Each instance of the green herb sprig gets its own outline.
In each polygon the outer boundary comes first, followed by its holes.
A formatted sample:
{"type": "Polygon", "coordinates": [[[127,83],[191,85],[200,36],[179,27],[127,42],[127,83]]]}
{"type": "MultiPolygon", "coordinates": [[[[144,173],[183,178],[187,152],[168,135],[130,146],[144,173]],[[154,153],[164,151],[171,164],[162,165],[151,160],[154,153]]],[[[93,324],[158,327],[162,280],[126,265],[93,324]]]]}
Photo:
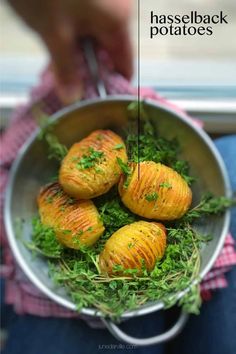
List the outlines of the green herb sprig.
{"type": "Polygon", "coordinates": [[[46,257],[51,258],[60,258],[62,254],[63,248],[58,242],[53,228],[43,225],[39,219],[37,218],[33,218],[32,221],[32,241],[26,244],[28,248],[29,248],[36,253],[38,252],[46,257]]]}
{"type": "Polygon", "coordinates": [[[236,205],[236,199],[234,198],[229,198],[221,196],[220,197],[216,197],[211,193],[206,193],[202,198],[198,205],[193,208],[186,213],[180,221],[181,222],[189,223],[189,224],[198,219],[201,218],[205,217],[209,215],[215,215],[219,214],[223,212],[227,209],[236,205]]]}
{"type": "Polygon", "coordinates": [[[100,162],[103,157],[104,159],[104,152],[95,150],[94,148],[90,147],[88,150],[88,154],[83,155],[77,162],[77,159],[75,159],[77,168],[80,170],[83,170],[88,169],[93,167],[98,163],[100,162]]]}
{"type": "Polygon", "coordinates": [[[151,202],[152,201],[156,201],[158,198],[158,194],[156,192],[152,192],[152,193],[146,195],[145,198],[147,201],[151,202]]]}
{"type": "Polygon", "coordinates": [[[41,114],[40,119],[38,119],[40,128],[40,131],[38,135],[38,139],[46,142],[48,146],[48,158],[50,159],[54,159],[61,162],[66,155],[68,151],[67,147],[61,143],[60,143],[58,138],[57,137],[53,132],[53,127],[54,129],[56,123],[51,121],[50,121],[49,117],[42,113],[41,114]]]}

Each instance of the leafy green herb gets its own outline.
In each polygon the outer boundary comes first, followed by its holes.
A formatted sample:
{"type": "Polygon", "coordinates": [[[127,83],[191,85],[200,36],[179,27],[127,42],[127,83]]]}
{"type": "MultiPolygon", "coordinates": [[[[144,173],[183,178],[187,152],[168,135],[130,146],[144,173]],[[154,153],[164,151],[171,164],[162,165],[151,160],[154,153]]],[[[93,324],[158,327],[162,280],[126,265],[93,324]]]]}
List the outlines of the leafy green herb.
{"type": "Polygon", "coordinates": [[[45,200],[47,201],[45,202],[51,204],[53,201],[53,197],[51,196],[47,196],[45,200]]]}
{"type": "Polygon", "coordinates": [[[27,246],[32,250],[37,252],[38,251],[47,257],[52,258],[58,258],[61,256],[63,248],[58,242],[54,231],[53,228],[43,225],[39,219],[35,217],[32,221],[32,225],[33,229],[32,234],[32,242],[28,243],[27,246]]]}
{"type": "Polygon", "coordinates": [[[158,198],[158,194],[156,192],[152,192],[152,193],[146,195],[145,198],[147,201],[151,202],[152,201],[156,201],[158,198]]]}
{"type": "Polygon", "coordinates": [[[100,168],[96,166],[95,167],[95,172],[98,173],[103,173],[103,170],[100,168]]]}
{"type": "Polygon", "coordinates": [[[45,136],[45,140],[48,144],[49,148],[49,153],[48,158],[51,159],[55,159],[61,162],[66,155],[68,151],[65,145],[61,144],[58,139],[57,137],[50,133],[47,133],[45,136]]]}
{"type": "Polygon", "coordinates": [[[104,156],[104,152],[95,150],[94,149],[90,147],[89,149],[89,153],[87,155],[83,155],[81,159],[79,160],[77,164],[77,168],[80,170],[84,170],[95,166],[104,156]]]}
{"type": "Polygon", "coordinates": [[[226,209],[236,205],[236,199],[232,199],[221,196],[222,197],[216,197],[210,193],[206,193],[202,198],[199,204],[187,212],[180,221],[182,222],[186,222],[191,223],[197,219],[210,215],[215,215],[224,212],[226,209]]]}
{"type": "Polygon", "coordinates": [[[100,141],[103,140],[104,137],[103,134],[98,134],[96,138],[96,139],[100,141]]]}
{"type": "Polygon", "coordinates": [[[171,189],[172,187],[173,186],[169,183],[167,182],[163,182],[159,184],[159,188],[160,187],[171,189]]]}
{"type": "Polygon", "coordinates": [[[183,160],[180,160],[173,162],[173,165],[171,167],[182,176],[189,186],[190,185],[195,181],[195,178],[189,175],[189,164],[185,161],[183,160]]]}
{"type": "Polygon", "coordinates": [[[114,146],[113,149],[114,150],[120,150],[124,148],[124,144],[118,144],[114,146]]]}
{"type": "Polygon", "coordinates": [[[116,158],[119,165],[123,173],[127,176],[129,176],[131,174],[131,170],[129,166],[127,165],[129,164],[124,163],[121,158],[118,157],[116,158]]]}
{"type": "Polygon", "coordinates": [[[130,249],[134,247],[134,243],[130,242],[129,244],[128,242],[128,249],[130,249]]]}
{"type": "Polygon", "coordinates": [[[97,252],[101,251],[107,239],[116,231],[120,228],[137,220],[138,220],[138,217],[127,209],[121,201],[118,195],[118,192],[116,188],[113,188],[110,192],[103,196],[99,197],[94,200],[95,204],[98,209],[100,215],[100,219],[101,219],[104,225],[106,231],[101,237],[99,241],[95,246],[97,252]]]}
{"type": "Polygon", "coordinates": [[[68,151],[67,147],[59,142],[58,138],[56,136],[53,132],[52,130],[55,125],[55,123],[50,121],[50,119],[46,116],[42,114],[42,116],[40,120],[39,121],[40,129],[41,129],[39,134],[38,137],[39,140],[44,140],[48,145],[49,152],[48,157],[50,159],[56,159],[57,161],[61,161],[66,155],[68,151]]]}

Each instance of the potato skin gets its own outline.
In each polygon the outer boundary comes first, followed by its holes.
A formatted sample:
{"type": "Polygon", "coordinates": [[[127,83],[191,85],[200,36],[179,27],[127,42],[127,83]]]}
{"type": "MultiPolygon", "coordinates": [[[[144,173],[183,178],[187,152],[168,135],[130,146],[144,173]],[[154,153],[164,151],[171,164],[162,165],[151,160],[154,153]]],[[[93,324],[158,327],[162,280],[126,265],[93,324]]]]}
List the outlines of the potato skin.
{"type": "Polygon", "coordinates": [[[186,213],[190,206],[192,201],[192,193],[190,188],[181,176],[174,170],[160,163],[156,163],[152,161],[145,161],[138,164],[132,163],[131,165],[132,173],[128,181],[128,187],[124,183],[124,177],[121,178],[119,185],[119,193],[123,202],[132,212],[148,219],[163,220],[173,220],[181,218],[186,213]]]}
{"type": "Polygon", "coordinates": [[[87,137],[72,146],[62,162],[59,174],[59,181],[62,187],[67,194],[78,199],[90,199],[108,192],[114,184],[118,183],[121,173],[121,169],[117,161],[117,156],[126,163],[127,159],[126,147],[121,137],[109,130],[96,130],[87,137]],[[98,159],[94,166],[83,169],[78,164],[84,156],[89,156],[91,149],[103,153],[102,157],[98,159]]]}
{"type": "Polygon", "coordinates": [[[93,202],[88,200],[74,200],[64,193],[60,185],[56,182],[45,186],[41,189],[37,199],[41,221],[43,224],[54,228],[58,241],[68,248],[79,249],[80,245],[89,246],[93,245],[103,233],[104,227],[101,221],[97,210],[93,202]]]}
{"type": "Polygon", "coordinates": [[[116,265],[120,265],[125,269],[138,269],[138,275],[142,274],[143,260],[147,270],[150,271],[154,268],[156,261],[161,259],[164,254],[166,246],[166,231],[164,225],[155,222],[139,221],[123,227],[116,231],[107,241],[104,248],[99,257],[99,265],[101,273],[112,275],[122,274],[122,271],[116,272],[113,267],[116,265]]]}

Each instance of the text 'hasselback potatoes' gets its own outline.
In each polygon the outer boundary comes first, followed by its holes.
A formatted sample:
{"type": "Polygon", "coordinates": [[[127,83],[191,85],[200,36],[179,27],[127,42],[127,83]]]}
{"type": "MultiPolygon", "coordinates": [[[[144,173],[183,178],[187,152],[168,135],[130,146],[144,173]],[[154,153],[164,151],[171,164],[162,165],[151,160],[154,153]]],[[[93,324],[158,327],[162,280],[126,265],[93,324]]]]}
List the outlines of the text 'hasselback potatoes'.
{"type": "Polygon", "coordinates": [[[184,215],[189,208],[192,200],[192,194],[191,190],[183,178],[174,170],[160,163],[156,163],[152,161],[146,161],[138,164],[134,163],[130,163],[131,172],[126,182],[123,175],[119,184],[119,192],[123,202],[132,212],[148,219],[165,220],[172,220],[180,218],[184,215]]]}
{"type": "Polygon", "coordinates": [[[62,162],[59,174],[59,181],[65,192],[71,196],[80,199],[88,199],[93,198],[108,192],[111,187],[118,182],[121,173],[121,169],[116,159],[119,158],[125,163],[127,162],[127,155],[125,145],[121,137],[109,130],[98,130],[93,132],[87,137],[72,146],[62,162]]]}
{"type": "Polygon", "coordinates": [[[81,245],[90,246],[94,244],[102,234],[104,230],[104,227],[99,217],[99,214],[93,202],[89,200],[76,200],[65,194],[58,183],[52,183],[42,188],[38,196],[38,204],[41,221],[44,225],[51,227],[54,229],[58,241],[65,246],[70,248],[79,249],[81,245]]]}
{"type": "Polygon", "coordinates": [[[115,274],[122,274],[122,269],[136,269],[139,271],[135,274],[142,274],[143,267],[149,271],[153,269],[157,260],[160,260],[164,254],[166,246],[166,231],[164,225],[159,223],[142,221],[138,221],[121,228],[110,237],[106,243],[104,248],[99,257],[99,266],[102,273],[110,275],[115,274]],[[116,270],[117,266],[121,267],[121,270],[116,270]]]}

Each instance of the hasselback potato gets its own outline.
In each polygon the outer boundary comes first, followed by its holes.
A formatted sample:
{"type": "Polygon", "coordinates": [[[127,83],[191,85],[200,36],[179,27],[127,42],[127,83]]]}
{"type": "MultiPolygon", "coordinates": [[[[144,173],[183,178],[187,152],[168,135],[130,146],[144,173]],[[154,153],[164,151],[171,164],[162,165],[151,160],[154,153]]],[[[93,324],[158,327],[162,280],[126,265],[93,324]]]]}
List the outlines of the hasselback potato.
{"type": "Polygon", "coordinates": [[[104,231],[104,227],[101,221],[97,210],[93,202],[89,200],[76,200],[66,195],[58,183],[53,183],[48,185],[47,185],[41,189],[37,199],[41,221],[44,225],[54,228],[56,236],[59,242],[65,246],[70,248],[79,249],[81,245],[89,246],[95,243],[104,231]]]}
{"type": "Polygon", "coordinates": [[[122,269],[136,269],[139,271],[135,274],[142,274],[142,268],[145,267],[149,272],[153,269],[157,260],[160,260],[164,254],[166,246],[166,231],[164,225],[154,222],[138,221],[121,228],[110,237],[106,243],[104,248],[99,257],[99,265],[101,272],[109,275],[122,274],[122,269]],[[121,266],[121,269],[117,270],[117,266],[121,266]]]}
{"type": "Polygon", "coordinates": [[[62,162],[59,174],[59,181],[65,192],[71,196],[80,199],[90,199],[103,194],[107,192],[113,185],[117,183],[121,174],[121,169],[117,159],[127,163],[127,155],[125,145],[121,137],[109,130],[96,130],[87,137],[72,146],[62,162]]]}
{"type": "Polygon", "coordinates": [[[152,161],[147,161],[137,164],[133,162],[130,166],[131,171],[127,181],[123,175],[119,184],[119,192],[123,202],[132,212],[148,219],[163,220],[173,220],[182,217],[186,212],[190,206],[192,199],[192,194],[191,190],[183,178],[174,170],[160,163],[156,163],[152,161]]]}

